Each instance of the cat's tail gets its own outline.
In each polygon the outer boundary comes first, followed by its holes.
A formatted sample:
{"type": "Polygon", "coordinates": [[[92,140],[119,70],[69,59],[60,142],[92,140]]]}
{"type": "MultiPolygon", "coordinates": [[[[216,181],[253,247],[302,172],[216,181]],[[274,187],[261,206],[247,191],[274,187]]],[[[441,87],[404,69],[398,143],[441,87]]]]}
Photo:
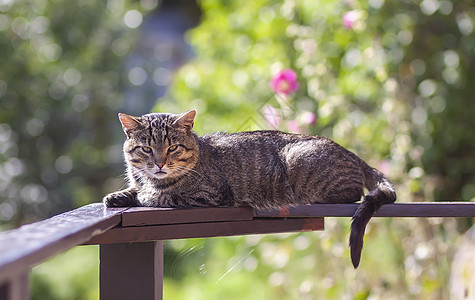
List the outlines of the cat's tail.
{"type": "Polygon", "coordinates": [[[364,201],[359,206],[352,219],[350,238],[349,240],[352,262],[355,269],[357,268],[360,262],[361,254],[363,246],[363,241],[366,225],[380,207],[384,204],[392,203],[396,201],[396,194],[394,186],[382,173],[375,169],[368,166],[365,170],[366,183],[365,184],[369,192],[364,198],[364,201]]]}

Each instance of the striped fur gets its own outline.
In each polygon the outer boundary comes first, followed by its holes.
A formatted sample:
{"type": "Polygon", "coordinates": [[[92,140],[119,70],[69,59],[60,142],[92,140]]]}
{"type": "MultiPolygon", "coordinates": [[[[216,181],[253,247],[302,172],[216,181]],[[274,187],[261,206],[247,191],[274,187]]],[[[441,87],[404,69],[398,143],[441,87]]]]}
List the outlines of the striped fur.
{"type": "Polygon", "coordinates": [[[250,206],[256,208],[274,208],[295,204],[320,203],[350,203],[359,201],[364,195],[364,187],[370,191],[353,218],[350,243],[353,266],[358,267],[366,224],[380,206],[396,200],[394,185],[378,171],[370,167],[353,153],[324,137],[283,133],[278,131],[265,131],[243,132],[231,134],[223,133],[216,133],[198,137],[192,130],[196,110],[178,115],[159,113],[136,117],[119,114],[120,119],[127,137],[123,147],[130,187],[128,189],[110,194],[104,197],[104,202],[107,207],[122,206],[188,207],[213,206],[250,206]]]}

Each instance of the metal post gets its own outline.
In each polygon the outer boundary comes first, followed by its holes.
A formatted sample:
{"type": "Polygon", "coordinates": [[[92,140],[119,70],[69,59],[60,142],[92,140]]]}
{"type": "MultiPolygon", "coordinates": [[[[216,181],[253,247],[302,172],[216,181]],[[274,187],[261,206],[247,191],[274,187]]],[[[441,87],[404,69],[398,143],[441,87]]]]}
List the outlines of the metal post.
{"type": "Polygon", "coordinates": [[[163,241],[156,241],[152,242],[106,244],[100,246],[100,299],[105,300],[152,299],[157,300],[162,299],[163,291],[163,241]]]}

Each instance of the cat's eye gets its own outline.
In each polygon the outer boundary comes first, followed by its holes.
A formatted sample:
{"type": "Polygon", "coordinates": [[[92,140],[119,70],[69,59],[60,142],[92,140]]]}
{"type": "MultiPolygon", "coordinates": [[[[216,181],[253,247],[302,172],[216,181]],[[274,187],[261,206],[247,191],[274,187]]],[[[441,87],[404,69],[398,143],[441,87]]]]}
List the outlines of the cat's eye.
{"type": "Polygon", "coordinates": [[[147,146],[142,146],[141,149],[146,153],[152,153],[152,148],[147,146]]]}
{"type": "Polygon", "coordinates": [[[179,145],[172,145],[174,146],[171,146],[168,148],[168,152],[172,152],[176,150],[177,150],[178,146],[179,145]]]}

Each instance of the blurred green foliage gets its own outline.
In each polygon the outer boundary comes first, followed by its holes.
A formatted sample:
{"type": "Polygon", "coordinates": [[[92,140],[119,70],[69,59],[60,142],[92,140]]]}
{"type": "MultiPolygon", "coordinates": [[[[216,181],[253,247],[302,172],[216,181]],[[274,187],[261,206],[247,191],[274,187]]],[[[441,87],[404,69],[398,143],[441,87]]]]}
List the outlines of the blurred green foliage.
{"type": "MultiPolygon", "coordinates": [[[[475,108],[474,104],[475,86],[475,8],[472,0],[435,0],[392,2],[382,0],[356,1],[257,0],[245,2],[234,0],[201,0],[203,14],[201,24],[187,34],[197,57],[178,71],[168,94],[158,101],[155,111],[178,112],[193,108],[199,112],[195,125],[198,133],[269,128],[264,109],[272,106],[280,121],[278,129],[328,136],[354,151],[397,183],[399,201],[473,200],[475,196],[475,108]],[[297,71],[300,89],[289,97],[275,97],[268,82],[276,71],[288,68],[297,71]],[[317,116],[315,125],[305,121],[309,112],[317,116]]],[[[13,226],[99,200],[104,193],[120,186],[122,167],[120,148],[115,141],[122,133],[114,115],[122,104],[124,87],[129,84],[121,71],[122,62],[133,47],[137,22],[126,17],[155,8],[154,1],[26,1],[0,1],[0,197],[0,222],[13,226]]],[[[357,271],[352,269],[346,244],[350,220],[327,218],[324,232],[172,241],[166,243],[165,299],[448,299],[450,295],[449,276],[458,236],[473,224],[473,219],[458,221],[451,219],[373,219],[367,230],[361,266],[357,271]]],[[[33,294],[36,299],[97,299],[97,247],[79,247],[33,269],[33,294]]]]}
{"type": "Polygon", "coordinates": [[[99,292],[98,290],[99,268],[99,246],[88,246],[86,247],[77,247],[59,255],[51,260],[34,268],[32,273],[31,286],[31,295],[33,300],[60,299],[76,300],[93,299],[98,299],[99,292]]]}
{"type": "MultiPolygon", "coordinates": [[[[391,2],[382,0],[366,1],[254,1],[245,5],[238,1],[203,0],[201,4],[203,8],[203,19],[200,25],[189,33],[188,38],[196,52],[196,59],[179,71],[167,96],[158,103],[155,110],[177,112],[197,107],[199,113],[194,126],[202,134],[218,130],[227,131],[273,128],[266,120],[269,109],[279,121],[278,129],[328,136],[356,152],[371,164],[387,174],[397,185],[399,201],[406,202],[416,201],[471,200],[475,199],[475,122],[474,115],[475,50],[475,9],[472,1],[430,1],[391,2]],[[297,71],[300,89],[290,97],[274,96],[268,81],[277,71],[289,68],[297,71]],[[309,112],[317,115],[317,122],[313,125],[304,119],[309,112]],[[348,11],[355,17],[350,24],[345,24],[348,11]]],[[[238,299],[329,299],[356,298],[446,299],[450,296],[448,281],[452,254],[456,248],[455,239],[473,224],[473,220],[434,219],[422,220],[415,219],[377,220],[371,222],[367,234],[362,263],[357,272],[350,268],[347,250],[348,220],[327,220],[325,233],[267,236],[254,245],[246,242],[254,237],[206,241],[204,266],[210,265],[206,275],[185,276],[186,285],[197,288],[182,289],[183,284],[168,280],[164,295],[174,299],[220,299],[228,297],[238,299]],[[310,245],[299,251],[299,242],[310,245]]]]}
{"type": "Polygon", "coordinates": [[[124,15],[135,7],[141,7],[136,3],[112,0],[99,2],[85,0],[77,1],[22,1],[0,1],[0,121],[0,224],[7,222],[11,226],[15,226],[89,203],[98,201],[110,186],[107,182],[113,173],[119,173],[122,163],[120,146],[114,140],[120,133],[115,127],[116,113],[122,102],[121,92],[124,86],[121,73],[121,62],[134,44],[133,32],[125,24],[124,15]]]}
{"type": "Polygon", "coordinates": [[[474,176],[475,158],[473,154],[475,129],[473,114],[474,76],[474,9],[472,1],[423,1],[396,3],[381,1],[261,1],[244,6],[238,1],[201,1],[204,12],[202,24],[189,33],[189,39],[197,54],[195,61],[181,69],[168,96],[159,102],[155,111],[179,111],[196,107],[199,113],[195,128],[201,133],[218,130],[233,131],[244,129],[261,129],[266,126],[262,109],[266,103],[277,108],[282,119],[280,129],[289,130],[287,122],[295,120],[300,123],[300,131],[328,136],[356,152],[377,167],[382,163],[382,168],[393,180],[401,182],[400,197],[403,201],[424,200],[471,200],[475,195],[474,176]],[[268,83],[274,72],[290,67],[299,73],[300,90],[292,98],[281,101],[273,96],[268,83]],[[310,127],[302,123],[299,117],[306,111],[315,112],[319,121],[310,127]],[[350,11],[355,12],[358,18],[352,28],[344,27],[343,16],[350,11]]]}

